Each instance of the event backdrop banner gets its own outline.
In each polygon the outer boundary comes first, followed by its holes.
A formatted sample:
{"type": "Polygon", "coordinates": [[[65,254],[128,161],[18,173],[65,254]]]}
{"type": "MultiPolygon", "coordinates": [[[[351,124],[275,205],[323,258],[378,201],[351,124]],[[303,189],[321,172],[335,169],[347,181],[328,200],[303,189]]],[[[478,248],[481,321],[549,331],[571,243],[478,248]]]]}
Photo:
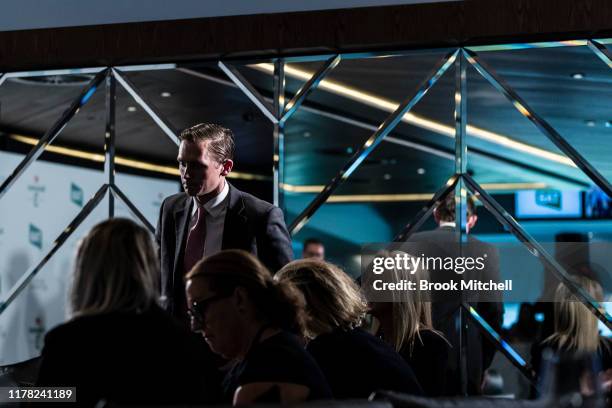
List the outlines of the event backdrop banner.
{"type": "MultiPolygon", "coordinates": [[[[52,247],[55,240],[105,181],[103,172],[47,162],[39,161],[32,164],[0,201],[0,296],[4,297],[21,277],[39,262],[52,247]]],[[[0,316],[0,365],[7,365],[37,357],[41,352],[45,333],[68,318],[67,301],[73,258],[78,241],[92,226],[108,217],[108,206],[106,198],[84,221],[18,297],[0,316]]],[[[156,225],[159,208],[164,197],[176,193],[179,187],[177,182],[117,173],[115,182],[152,225],[156,225]]],[[[0,180],[4,180],[24,156],[0,151],[0,180]]],[[[115,216],[136,219],[121,201],[116,200],[115,216]]]]}

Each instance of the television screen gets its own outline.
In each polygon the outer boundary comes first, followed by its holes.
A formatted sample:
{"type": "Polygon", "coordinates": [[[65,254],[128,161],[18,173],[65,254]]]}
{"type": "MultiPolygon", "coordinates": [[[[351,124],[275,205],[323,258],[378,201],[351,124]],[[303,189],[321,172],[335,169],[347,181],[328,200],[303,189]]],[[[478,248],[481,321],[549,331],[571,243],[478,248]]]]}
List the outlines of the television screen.
{"type": "Polygon", "coordinates": [[[515,213],[518,218],[582,218],[582,195],[580,190],[556,190],[548,189],[546,190],[526,190],[517,192],[515,196],[515,213]]]}
{"type": "Polygon", "coordinates": [[[612,218],[612,200],[601,189],[594,187],[588,191],[585,196],[585,218],[612,218]]]}

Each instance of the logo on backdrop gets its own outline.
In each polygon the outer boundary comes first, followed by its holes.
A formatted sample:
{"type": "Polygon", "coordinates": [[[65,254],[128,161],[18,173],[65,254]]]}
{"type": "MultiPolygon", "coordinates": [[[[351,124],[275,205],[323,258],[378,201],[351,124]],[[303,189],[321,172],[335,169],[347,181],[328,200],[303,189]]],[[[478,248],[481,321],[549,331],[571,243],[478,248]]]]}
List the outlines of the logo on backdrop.
{"type": "Polygon", "coordinates": [[[34,175],[33,180],[33,184],[28,185],[27,189],[33,194],[32,196],[32,200],[34,207],[38,208],[41,202],[41,195],[45,192],[46,188],[45,186],[40,184],[39,181],[39,177],[38,175],[34,175]]]}
{"type": "Polygon", "coordinates": [[[29,224],[29,240],[30,244],[31,244],[39,249],[42,249],[43,238],[41,229],[32,224],[29,224]]]}
{"type": "Polygon", "coordinates": [[[70,200],[75,204],[81,207],[83,206],[83,190],[79,186],[74,183],[71,183],[70,190],[70,200]]]}
{"type": "Polygon", "coordinates": [[[536,193],[536,204],[540,206],[547,207],[553,209],[560,210],[562,206],[562,198],[561,191],[555,190],[537,190],[536,193]]]}

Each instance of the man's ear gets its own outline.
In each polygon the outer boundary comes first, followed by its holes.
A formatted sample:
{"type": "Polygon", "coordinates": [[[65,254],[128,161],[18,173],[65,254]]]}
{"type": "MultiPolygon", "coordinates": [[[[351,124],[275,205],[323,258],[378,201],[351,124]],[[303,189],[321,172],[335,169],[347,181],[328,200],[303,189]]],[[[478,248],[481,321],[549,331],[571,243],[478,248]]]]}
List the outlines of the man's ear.
{"type": "Polygon", "coordinates": [[[222,165],[221,177],[222,176],[226,176],[230,173],[233,168],[233,160],[229,159],[226,159],[222,165]]]}

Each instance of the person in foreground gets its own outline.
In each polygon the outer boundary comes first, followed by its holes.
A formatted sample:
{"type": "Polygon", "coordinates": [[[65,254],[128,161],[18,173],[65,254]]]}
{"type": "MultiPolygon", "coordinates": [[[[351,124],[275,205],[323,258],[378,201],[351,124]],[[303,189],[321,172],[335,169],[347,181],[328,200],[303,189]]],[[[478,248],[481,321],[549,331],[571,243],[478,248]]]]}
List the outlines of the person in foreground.
{"type": "Polygon", "coordinates": [[[75,386],[78,406],[92,406],[102,399],[115,403],[126,404],[213,403],[220,401],[220,379],[198,338],[168,316],[157,304],[159,271],[153,244],[146,230],[127,219],[113,219],[98,224],[80,242],[76,256],[73,282],[70,291],[70,302],[72,317],[68,322],[53,329],[46,335],[37,386],[75,386]]]}
{"type": "Polygon", "coordinates": [[[367,304],[362,297],[356,284],[339,268],[329,263],[314,259],[302,259],[288,264],[274,276],[279,283],[292,283],[304,294],[309,315],[306,333],[310,340],[307,348],[323,371],[330,385],[335,398],[341,399],[354,398],[368,398],[371,393],[378,390],[389,390],[422,396],[423,392],[411,368],[393,348],[380,339],[359,328],[367,309],[367,304]]]}
{"type": "Polygon", "coordinates": [[[272,275],[260,261],[252,255],[243,250],[225,250],[199,261],[186,276],[186,292],[192,329],[201,333],[213,352],[236,362],[224,380],[224,395],[235,405],[251,404],[257,402],[267,402],[294,403],[308,400],[329,399],[331,394],[325,378],[314,360],[305,350],[298,337],[305,329],[304,301],[299,291],[286,283],[274,281],[272,275]]]}
{"type": "MultiPolygon", "coordinates": [[[[389,274],[382,275],[382,279],[386,279],[390,282],[414,281],[416,289],[412,291],[390,291],[388,302],[372,302],[370,312],[377,320],[379,324],[376,334],[387,342],[401,355],[414,371],[419,382],[427,396],[441,396],[446,394],[446,379],[445,370],[450,351],[450,345],[441,333],[433,328],[431,310],[431,302],[426,293],[419,290],[418,280],[429,280],[427,270],[420,268],[410,272],[406,269],[394,269],[389,269],[389,274]]],[[[396,251],[385,256],[392,257],[403,252],[396,251]]]]}

